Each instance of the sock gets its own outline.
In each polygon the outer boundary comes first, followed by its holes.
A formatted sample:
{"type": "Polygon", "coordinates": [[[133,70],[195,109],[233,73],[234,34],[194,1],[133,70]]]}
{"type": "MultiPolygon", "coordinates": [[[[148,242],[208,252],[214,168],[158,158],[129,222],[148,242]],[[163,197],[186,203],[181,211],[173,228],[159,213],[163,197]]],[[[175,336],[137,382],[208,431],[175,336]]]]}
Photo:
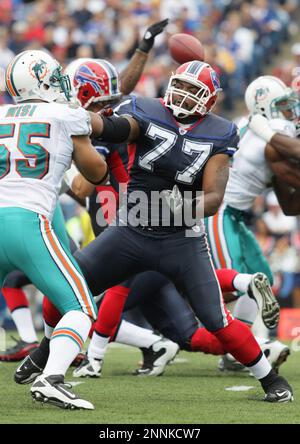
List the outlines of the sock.
{"type": "Polygon", "coordinates": [[[262,354],[262,352],[249,327],[242,322],[236,319],[235,319],[230,322],[228,326],[221,329],[213,333],[221,343],[226,351],[231,354],[237,361],[246,366],[252,365],[262,354]]]}
{"type": "Polygon", "coordinates": [[[246,294],[244,295],[239,297],[235,305],[233,313],[234,317],[247,324],[251,326],[254,322],[257,316],[258,312],[258,308],[256,302],[252,299],[246,294]]]}
{"type": "Polygon", "coordinates": [[[50,350],[49,349],[50,341],[48,338],[44,337],[41,342],[38,348],[33,351],[30,355],[30,357],[35,364],[39,367],[43,369],[46,365],[49,355],[50,350]]]}
{"type": "Polygon", "coordinates": [[[141,348],[141,347],[145,348],[149,348],[154,343],[162,339],[161,337],[153,333],[153,331],[143,328],[142,328],[124,320],[122,320],[118,331],[116,336],[115,341],[116,342],[141,348]]]}
{"type": "Polygon", "coordinates": [[[247,366],[254,377],[259,380],[265,377],[269,374],[272,369],[272,368],[265,355],[261,351],[261,355],[259,355],[255,361],[247,365],[247,366]]]}
{"type": "Polygon", "coordinates": [[[243,293],[247,293],[250,282],[251,282],[252,276],[251,274],[242,273],[238,273],[233,280],[233,284],[236,291],[237,290],[243,293]]]}
{"type": "Polygon", "coordinates": [[[32,316],[30,311],[27,297],[24,291],[18,288],[13,288],[5,287],[1,290],[7,305],[11,313],[12,318],[15,324],[19,335],[22,340],[29,343],[36,342],[38,341],[33,322],[32,316]]]}
{"type": "Polygon", "coordinates": [[[95,329],[100,335],[105,336],[111,337],[113,334],[115,329],[120,322],[123,309],[125,303],[130,290],[131,289],[121,286],[115,286],[106,291],[104,298],[100,306],[97,320],[95,324],[95,329]]]}
{"type": "Polygon", "coordinates": [[[45,375],[64,375],[82,347],[88,335],[91,325],[91,319],[84,312],[72,310],[65,314],[56,326],[51,337],[50,344],[50,353],[44,372],[45,375]]]}
{"type": "Polygon", "coordinates": [[[232,292],[236,290],[237,289],[233,286],[233,282],[238,273],[236,270],[228,269],[215,269],[216,273],[222,292],[232,292]]]}
{"type": "Polygon", "coordinates": [[[43,301],[42,307],[43,317],[48,326],[50,326],[54,328],[58,323],[62,317],[61,313],[58,310],[46,296],[44,296],[43,301]]]}
{"type": "Polygon", "coordinates": [[[50,341],[52,334],[54,330],[54,327],[49,326],[44,320],[44,333],[46,338],[50,341]]]}
{"type": "Polygon", "coordinates": [[[95,330],[89,345],[88,352],[88,357],[91,358],[101,360],[99,359],[104,359],[104,357],[109,341],[110,338],[106,336],[103,336],[97,333],[97,331],[95,330]]]}
{"type": "Polygon", "coordinates": [[[222,344],[213,334],[204,328],[198,328],[194,334],[191,338],[190,347],[191,345],[191,351],[195,352],[200,351],[204,353],[216,355],[222,355],[226,353],[222,344]]]}
{"type": "Polygon", "coordinates": [[[11,314],[13,320],[16,326],[19,335],[22,340],[29,343],[38,342],[38,340],[33,323],[31,312],[29,308],[23,307],[25,308],[18,308],[14,310],[11,314]]]}

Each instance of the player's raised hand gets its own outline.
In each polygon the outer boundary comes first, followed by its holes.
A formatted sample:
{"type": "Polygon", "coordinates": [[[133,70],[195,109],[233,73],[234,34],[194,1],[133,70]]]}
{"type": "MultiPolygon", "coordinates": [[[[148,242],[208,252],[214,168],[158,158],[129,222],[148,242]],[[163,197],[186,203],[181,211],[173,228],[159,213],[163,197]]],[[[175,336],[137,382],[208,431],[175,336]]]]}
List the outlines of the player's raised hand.
{"type": "Polygon", "coordinates": [[[154,44],[155,37],[159,34],[163,32],[168,23],[169,19],[168,18],[158,22],[157,22],[149,26],[146,31],[140,44],[139,45],[139,49],[144,52],[147,53],[151,50],[154,44]]]}

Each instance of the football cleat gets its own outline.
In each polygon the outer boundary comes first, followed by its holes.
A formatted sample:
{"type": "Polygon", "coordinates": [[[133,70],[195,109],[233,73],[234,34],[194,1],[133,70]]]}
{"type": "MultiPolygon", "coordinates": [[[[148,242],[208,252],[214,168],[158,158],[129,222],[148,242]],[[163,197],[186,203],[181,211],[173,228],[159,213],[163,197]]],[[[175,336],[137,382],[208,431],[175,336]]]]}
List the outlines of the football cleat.
{"type": "Polygon", "coordinates": [[[280,307],[274,295],[269,281],[266,275],[262,273],[257,273],[252,276],[251,281],[249,285],[248,290],[249,297],[255,300],[261,314],[262,319],[264,323],[267,328],[271,329],[275,328],[278,324],[279,320],[280,307]]]}
{"type": "Polygon", "coordinates": [[[18,340],[13,337],[12,338],[16,343],[16,344],[8,349],[4,352],[0,354],[0,361],[13,362],[21,361],[23,359],[39,346],[38,342],[29,343],[22,340],[18,340]]]}
{"type": "Polygon", "coordinates": [[[38,376],[32,386],[30,391],[33,399],[39,402],[46,403],[65,409],[75,410],[76,409],[80,409],[93,410],[94,406],[90,402],[80,398],[73,393],[71,384],[64,383],[64,375],[53,375],[47,376],[43,375],[38,376]]]}
{"type": "Polygon", "coordinates": [[[101,373],[103,364],[103,360],[101,359],[96,359],[89,357],[85,356],[81,363],[73,372],[73,377],[92,377],[97,378],[101,377],[101,373]]]}
{"type": "Polygon", "coordinates": [[[267,358],[270,364],[274,370],[278,373],[280,365],[282,365],[287,359],[290,353],[290,350],[288,346],[284,344],[277,340],[273,341],[268,341],[264,344],[260,345],[261,349],[267,358]]]}
{"type": "Polygon", "coordinates": [[[268,387],[264,388],[266,395],[265,393],[264,401],[275,403],[275,402],[282,403],[292,401],[294,400],[293,396],[293,392],[291,387],[285,379],[281,376],[277,375],[277,377],[268,387]]]}
{"type": "Polygon", "coordinates": [[[148,348],[141,348],[143,355],[143,362],[142,367],[134,371],[133,375],[142,376],[157,376],[162,375],[164,371],[167,364],[174,359],[179,350],[178,344],[166,339],[161,339],[148,348]]]}
{"type": "MultiPolygon", "coordinates": [[[[284,344],[277,340],[275,341],[268,341],[260,345],[261,349],[265,355],[269,362],[272,368],[273,368],[277,374],[280,366],[287,360],[290,350],[288,346],[284,344]]],[[[223,372],[243,372],[241,373],[249,372],[249,369],[237,361],[231,354],[227,353],[220,359],[218,365],[218,369],[223,372]]]]}
{"type": "Polygon", "coordinates": [[[43,373],[43,368],[41,368],[35,364],[31,356],[27,356],[16,370],[14,374],[14,379],[16,383],[21,384],[27,384],[33,382],[36,378],[38,376],[43,373]]]}

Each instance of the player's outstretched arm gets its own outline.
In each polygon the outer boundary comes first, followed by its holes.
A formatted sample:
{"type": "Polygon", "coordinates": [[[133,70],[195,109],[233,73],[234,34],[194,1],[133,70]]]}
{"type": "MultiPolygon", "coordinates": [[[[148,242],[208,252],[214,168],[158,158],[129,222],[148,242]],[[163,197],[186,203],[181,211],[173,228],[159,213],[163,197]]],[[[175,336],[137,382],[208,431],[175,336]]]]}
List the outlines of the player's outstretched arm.
{"type": "Polygon", "coordinates": [[[265,151],[265,157],[272,171],[277,178],[281,181],[287,184],[288,186],[296,188],[300,188],[300,172],[299,165],[298,161],[294,162],[285,158],[285,157],[278,153],[275,148],[271,144],[267,144],[265,151]]]}
{"type": "Polygon", "coordinates": [[[249,128],[253,131],[260,137],[268,143],[269,143],[282,155],[287,158],[300,159],[300,139],[287,136],[279,133],[274,130],[270,127],[267,119],[261,115],[257,114],[250,117],[249,128]]]}
{"type": "Polygon", "coordinates": [[[130,60],[126,68],[121,72],[119,76],[120,80],[120,88],[123,95],[127,95],[131,93],[134,89],[140,78],[143,71],[145,65],[148,59],[148,55],[154,45],[155,37],[164,31],[165,28],[168,23],[168,19],[155,23],[148,27],[139,46],[130,60]]]}
{"type": "Polygon", "coordinates": [[[74,161],[79,171],[84,177],[88,181],[95,185],[101,184],[105,182],[108,176],[108,167],[105,161],[101,155],[97,153],[97,152],[91,143],[89,136],[72,136],[73,144],[74,147],[73,156],[74,161]]]}
{"type": "Polygon", "coordinates": [[[222,202],[224,196],[225,190],[229,175],[229,156],[225,154],[216,154],[209,159],[205,167],[203,178],[202,188],[204,193],[204,216],[207,217],[215,214],[220,206],[222,202]]]}
{"type": "Polygon", "coordinates": [[[300,188],[296,189],[289,187],[285,182],[281,180],[277,177],[273,177],[273,182],[272,180],[274,190],[278,199],[280,205],[285,215],[290,216],[295,216],[300,214],[300,188]]]}
{"type": "Polygon", "coordinates": [[[138,122],[133,118],[129,116],[118,116],[114,115],[110,117],[108,117],[90,112],[92,131],[92,136],[96,138],[100,138],[104,141],[113,143],[132,142],[136,140],[139,136],[140,130],[138,122]]]}

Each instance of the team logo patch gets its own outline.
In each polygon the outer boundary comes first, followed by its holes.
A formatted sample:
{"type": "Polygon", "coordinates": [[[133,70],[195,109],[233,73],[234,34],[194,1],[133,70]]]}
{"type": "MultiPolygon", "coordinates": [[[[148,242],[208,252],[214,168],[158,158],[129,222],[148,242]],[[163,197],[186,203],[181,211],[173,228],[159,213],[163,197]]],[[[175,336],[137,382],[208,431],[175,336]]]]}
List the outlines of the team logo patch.
{"type": "Polygon", "coordinates": [[[34,60],[29,66],[29,70],[30,74],[33,78],[37,78],[39,81],[43,80],[48,73],[49,72],[46,62],[42,60],[34,60]]]}
{"type": "Polygon", "coordinates": [[[269,92],[269,90],[266,86],[266,88],[258,88],[256,91],[255,97],[255,101],[258,102],[266,99],[267,96],[269,92]]]}
{"type": "Polygon", "coordinates": [[[216,72],[215,71],[211,71],[210,74],[213,86],[214,86],[215,90],[217,90],[221,89],[220,82],[219,78],[216,72]]]}
{"type": "Polygon", "coordinates": [[[104,94],[104,89],[103,90],[99,84],[100,83],[102,83],[103,87],[104,87],[104,83],[102,79],[96,76],[94,72],[87,66],[83,65],[78,68],[78,69],[75,75],[74,80],[80,85],[84,85],[88,84],[91,85],[94,90],[98,93],[104,94]]]}

